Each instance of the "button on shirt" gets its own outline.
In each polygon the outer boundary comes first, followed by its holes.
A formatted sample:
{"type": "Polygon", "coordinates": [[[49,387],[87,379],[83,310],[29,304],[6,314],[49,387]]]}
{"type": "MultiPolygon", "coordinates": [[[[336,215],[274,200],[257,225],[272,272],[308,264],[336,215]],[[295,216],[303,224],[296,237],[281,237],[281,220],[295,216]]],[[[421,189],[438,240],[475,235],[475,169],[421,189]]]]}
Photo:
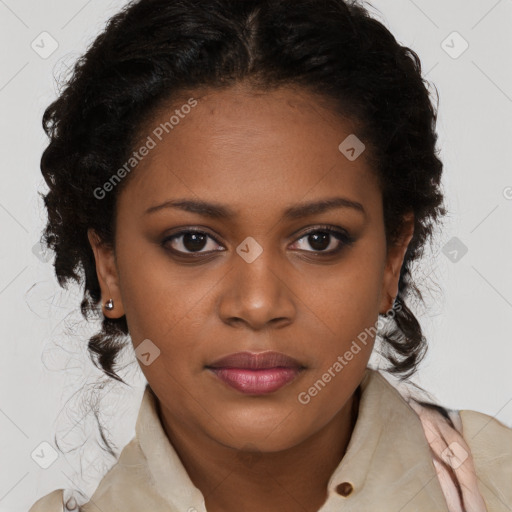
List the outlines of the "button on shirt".
{"type": "MultiPolygon", "coordinates": [[[[361,394],[357,420],[345,454],[329,480],[327,499],[317,512],[362,512],[377,510],[381,512],[449,512],[434,466],[431,451],[418,415],[398,390],[377,370],[367,368],[361,383],[361,394]]],[[[167,437],[158,416],[156,398],[150,387],[146,385],[136,424],[136,436],[124,448],[117,462],[102,479],[89,501],[81,507],[83,512],[206,512],[204,497],[201,492],[192,482],[177,453],[167,437]]],[[[478,480],[478,486],[489,512],[510,512],[512,508],[512,429],[486,414],[462,410],[460,414],[465,439],[473,454],[478,480]]],[[[59,489],[38,500],[28,512],[62,512],[66,491],[59,489]]]]}

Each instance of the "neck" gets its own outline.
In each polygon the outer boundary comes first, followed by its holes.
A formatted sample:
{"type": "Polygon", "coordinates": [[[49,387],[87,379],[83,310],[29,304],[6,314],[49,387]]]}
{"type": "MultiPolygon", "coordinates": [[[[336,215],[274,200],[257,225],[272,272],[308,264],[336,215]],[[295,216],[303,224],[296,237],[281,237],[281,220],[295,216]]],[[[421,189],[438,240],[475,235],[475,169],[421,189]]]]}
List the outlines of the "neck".
{"type": "Polygon", "coordinates": [[[192,482],[203,494],[208,512],[227,512],[243,510],[247,512],[274,511],[284,512],[301,510],[316,512],[327,499],[327,485],[332,474],[345,454],[357,417],[361,390],[360,386],[330,422],[312,436],[295,446],[279,452],[266,452],[237,450],[220,444],[207,436],[198,434],[168,415],[158,402],[158,412],[164,429],[171,443],[178,454],[192,482]]]}

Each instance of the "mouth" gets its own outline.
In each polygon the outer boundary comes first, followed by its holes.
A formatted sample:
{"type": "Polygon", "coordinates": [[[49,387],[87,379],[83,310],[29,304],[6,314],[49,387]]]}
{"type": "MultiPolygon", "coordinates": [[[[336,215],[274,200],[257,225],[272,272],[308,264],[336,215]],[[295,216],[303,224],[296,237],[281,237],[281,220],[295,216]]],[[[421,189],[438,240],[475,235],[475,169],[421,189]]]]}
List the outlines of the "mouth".
{"type": "Polygon", "coordinates": [[[210,364],[205,367],[227,385],[243,393],[255,395],[272,393],[289,383],[305,370],[305,367],[296,360],[284,354],[277,352],[264,352],[260,353],[238,352],[222,358],[210,364]]]}

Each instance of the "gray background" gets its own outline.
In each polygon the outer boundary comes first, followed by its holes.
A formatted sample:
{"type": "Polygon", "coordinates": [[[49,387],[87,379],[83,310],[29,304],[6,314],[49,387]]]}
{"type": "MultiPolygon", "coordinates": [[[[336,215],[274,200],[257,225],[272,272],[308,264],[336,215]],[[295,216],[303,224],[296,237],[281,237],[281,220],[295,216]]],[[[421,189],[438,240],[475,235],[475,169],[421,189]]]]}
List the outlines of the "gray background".
{"type": "MultiPolygon", "coordinates": [[[[99,456],[95,423],[86,406],[100,372],[91,367],[84,342],[97,329],[87,325],[76,311],[80,299],[77,289],[60,290],[50,265],[36,247],[46,217],[38,191],[45,191],[38,163],[47,141],[40,125],[43,110],[57,94],[54,78],[65,77],[68,69],[125,1],[52,1],[0,0],[0,39],[2,46],[0,81],[1,134],[0,259],[0,296],[4,354],[0,361],[0,511],[25,512],[37,498],[57,488],[76,487],[90,494],[113,461],[99,456]],[[36,463],[34,453],[50,454],[55,432],[61,437],[63,449],[72,449],[89,437],[83,449],[59,456],[46,470],[36,463]],[[58,48],[48,56],[53,41],[57,41],[58,48]]],[[[416,279],[422,286],[428,307],[416,310],[430,343],[429,353],[414,381],[429,390],[440,403],[449,407],[482,411],[512,426],[511,338],[512,294],[511,248],[512,200],[511,137],[512,133],[511,0],[392,0],[374,0],[372,12],[388,26],[399,42],[415,50],[421,59],[425,77],[436,85],[440,95],[438,128],[440,156],[444,163],[444,189],[450,214],[432,252],[416,270],[416,279]]],[[[101,410],[112,441],[121,449],[134,435],[134,426],[144,382],[133,353],[126,353],[126,376],[133,388],[107,384],[101,410]]]]}

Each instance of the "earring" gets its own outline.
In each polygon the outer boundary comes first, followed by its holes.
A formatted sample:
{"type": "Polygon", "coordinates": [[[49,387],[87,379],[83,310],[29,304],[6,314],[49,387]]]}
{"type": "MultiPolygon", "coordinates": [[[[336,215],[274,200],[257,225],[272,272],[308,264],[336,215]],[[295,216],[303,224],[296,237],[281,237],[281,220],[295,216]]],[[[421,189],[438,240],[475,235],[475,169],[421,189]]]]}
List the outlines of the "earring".
{"type": "Polygon", "coordinates": [[[110,311],[114,309],[114,304],[113,299],[109,299],[105,304],[105,309],[109,310],[110,311]]]}

